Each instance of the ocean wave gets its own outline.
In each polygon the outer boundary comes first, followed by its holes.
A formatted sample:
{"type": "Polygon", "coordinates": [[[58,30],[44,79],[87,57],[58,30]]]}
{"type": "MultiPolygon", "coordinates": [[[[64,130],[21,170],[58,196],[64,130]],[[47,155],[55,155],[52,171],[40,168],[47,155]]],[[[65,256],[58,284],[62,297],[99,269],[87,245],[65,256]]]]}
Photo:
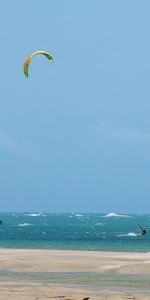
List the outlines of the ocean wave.
{"type": "Polygon", "coordinates": [[[129,236],[137,236],[137,233],[131,232],[130,232],[126,235],[129,236]]]}
{"type": "Polygon", "coordinates": [[[35,224],[24,223],[23,224],[19,224],[16,226],[21,227],[22,227],[34,225],[35,224]]]}
{"type": "Polygon", "coordinates": [[[106,215],[102,217],[130,217],[127,215],[119,214],[115,213],[109,213],[106,215]]]}
{"type": "Polygon", "coordinates": [[[77,217],[84,217],[84,215],[82,214],[78,214],[80,213],[74,215],[77,217]]]}
{"type": "Polygon", "coordinates": [[[126,234],[120,234],[116,236],[121,237],[123,237],[128,236],[133,237],[137,236],[137,233],[131,232],[130,232],[126,234]]]}
{"type": "Polygon", "coordinates": [[[25,215],[35,217],[40,216],[47,216],[45,214],[39,213],[30,213],[25,215]]]}

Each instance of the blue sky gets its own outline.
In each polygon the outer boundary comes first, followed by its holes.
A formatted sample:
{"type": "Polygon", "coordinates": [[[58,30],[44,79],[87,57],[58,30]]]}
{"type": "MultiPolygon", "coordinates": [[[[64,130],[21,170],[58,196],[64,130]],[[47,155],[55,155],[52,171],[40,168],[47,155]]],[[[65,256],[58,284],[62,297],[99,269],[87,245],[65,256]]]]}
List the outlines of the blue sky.
{"type": "Polygon", "coordinates": [[[0,114],[0,193],[1,211],[34,211],[57,212],[119,212],[146,213],[150,212],[150,42],[149,34],[150,22],[150,2],[134,0],[119,1],[103,0],[60,0],[14,1],[8,0],[1,3],[0,16],[0,27],[1,47],[0,64],[1,68],[0,77],[1,85],[0,114]],[[28,79],[23,75],[23,62],[29,54],[38,50],[44,50],[50,52],[54,58],[54,62],[50,65],[44,56],[36,56],[31,62],[28,79]]]}

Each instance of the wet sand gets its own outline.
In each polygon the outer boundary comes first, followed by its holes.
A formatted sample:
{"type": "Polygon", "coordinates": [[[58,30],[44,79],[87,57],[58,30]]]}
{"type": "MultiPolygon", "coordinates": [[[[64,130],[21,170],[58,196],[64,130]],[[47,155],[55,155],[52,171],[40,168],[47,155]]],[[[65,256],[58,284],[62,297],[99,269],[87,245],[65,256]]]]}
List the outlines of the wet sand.
{"type": "Polygon", "coordinates": [[[36,299],[43,300],[41,299],[77,300],[87,298],[95,300],[101,299],[118,300],[125,299],[142,300],[146,300],[150,299],[150,291],[149,287],[150,277],[150,253],[134,253],[112,252],[81,251],[48,250],[0,249],[0,299],[16,299],[27,300],[36,299]]]}

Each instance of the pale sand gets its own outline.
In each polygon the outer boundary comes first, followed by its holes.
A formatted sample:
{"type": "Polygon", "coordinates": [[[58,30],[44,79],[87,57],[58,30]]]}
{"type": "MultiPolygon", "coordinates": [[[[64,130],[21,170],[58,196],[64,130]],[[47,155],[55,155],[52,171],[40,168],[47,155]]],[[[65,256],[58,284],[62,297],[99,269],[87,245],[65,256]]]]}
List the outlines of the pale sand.
{"type": "Polygon", "coordinates": [[[70,299],[81,300],[86,297],[95,300],[112,300],[130,299],[137,300],[146,300],[150,299],[150,253],[135,253],[84,251],[42,250],[0,249],[0,300],[7,299],[31,300],[53,299],[65,300],[70,299]]]}

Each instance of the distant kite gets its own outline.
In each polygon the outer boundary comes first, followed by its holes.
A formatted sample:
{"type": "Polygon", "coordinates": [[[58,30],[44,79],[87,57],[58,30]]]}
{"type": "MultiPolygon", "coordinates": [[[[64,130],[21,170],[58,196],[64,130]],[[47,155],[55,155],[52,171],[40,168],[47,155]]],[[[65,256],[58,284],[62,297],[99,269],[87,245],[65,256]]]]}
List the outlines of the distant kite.
{"type": "Polygon", "coordinates": [[[53,57],[48,52],[42,51],[37,51],[33,53],[29,56],[27,58],[24,63],[24,73],[27,78],[28,76],[28,70],[30,62],[34,56],[38,54],[42,54],[46,56],[50,63],[53,62],[53,57]]]}

